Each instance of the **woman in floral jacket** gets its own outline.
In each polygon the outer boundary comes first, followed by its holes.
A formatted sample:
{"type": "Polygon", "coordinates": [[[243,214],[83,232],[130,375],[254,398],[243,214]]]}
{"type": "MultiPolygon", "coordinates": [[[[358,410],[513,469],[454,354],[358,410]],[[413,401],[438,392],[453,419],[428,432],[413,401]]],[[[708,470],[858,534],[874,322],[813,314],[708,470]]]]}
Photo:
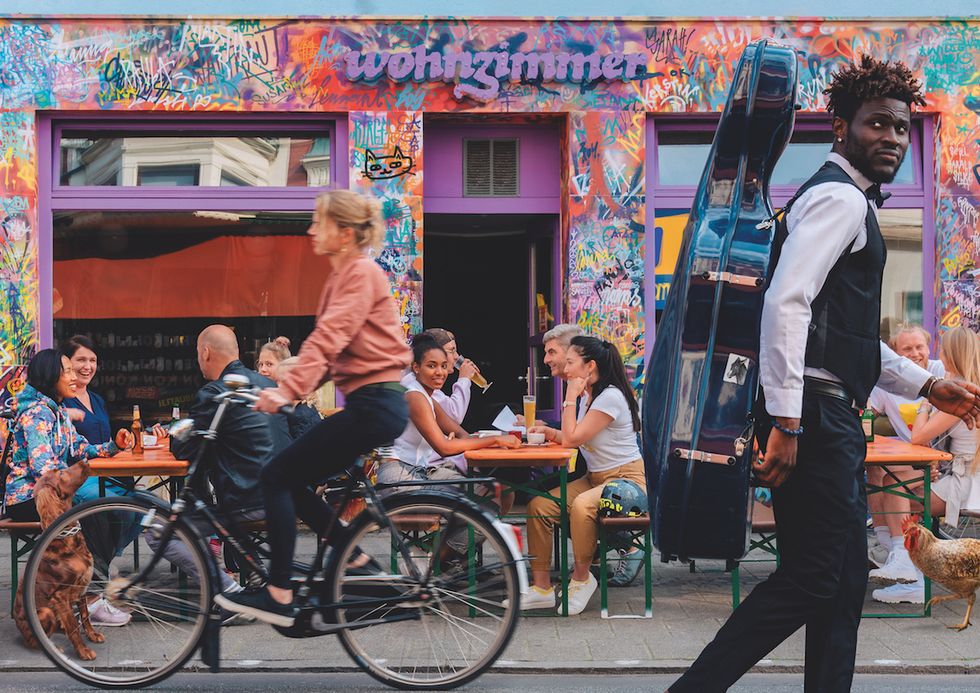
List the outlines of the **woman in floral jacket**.
{"type": "Polygon", "coordinates": [[[65,468],[82,459],[111,456],[130,445],[132,437],[124,428],[118,431],[113,441],[99,445],[92,445],[74,429],[63,401],[75,395],[76,379],[69,359],[58,350],[46,349],[37,353],[28,365],[27,384],[16,400],[16,417],[13,423],[12,447],[4,497],[5,515],[15,521],[26,522],[39,521],[33,497],[34,486],[39,478],[49,471],[65,468]]]}

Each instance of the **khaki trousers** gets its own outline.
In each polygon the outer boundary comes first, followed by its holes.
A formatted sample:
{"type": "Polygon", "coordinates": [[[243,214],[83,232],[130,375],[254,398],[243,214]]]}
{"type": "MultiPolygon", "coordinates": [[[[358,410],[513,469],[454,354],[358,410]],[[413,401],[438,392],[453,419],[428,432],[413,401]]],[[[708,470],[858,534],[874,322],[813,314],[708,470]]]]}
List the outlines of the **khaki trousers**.
{"type": "MultiPolygon", "coordinates": [[[[607,482],[616,479],[627,479],[635,482],[645,488],[644,465],[642,460],[636,460],[610,470],[588,474],[567,484],[567,501],[570,507],[570,525],[575,563],[591,563],[595,552],[598,535],[597,511],[603,488],[607,482]]],[[[535,571],[550,571],[554,528],[559,521],[560,508],[556,501],[536,496],[529,502],[527,526],[531,569],[535,571]]],[[[560,487],[550,490],[550,495],[559,497],[560,487]]]]}

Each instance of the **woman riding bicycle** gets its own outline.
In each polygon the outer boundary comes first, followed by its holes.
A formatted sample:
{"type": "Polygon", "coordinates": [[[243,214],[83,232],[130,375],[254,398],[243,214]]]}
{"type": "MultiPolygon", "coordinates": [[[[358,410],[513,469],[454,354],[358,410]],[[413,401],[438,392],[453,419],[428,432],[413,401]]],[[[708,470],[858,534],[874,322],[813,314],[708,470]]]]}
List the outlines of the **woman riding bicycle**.
{"type": "Polygon", "coordinates": [[[292,626],[294,617],[291,565],[296,543],[296,515],[321,534],[331,519],[331,511],[310,485],[348,469],[361,454],[395,439],[404,429],[409,419],[403,389],[398,380],[412,359],[404,338],[386,274],[365,252],[381,244],[384,229],[377,201],[354,192],[341,190],[319,195],[309,233],[314,254],[328,256],[332,269],[321,293],[314,330],[301,346],[297,362],[275,388],[264,390],[255,406],[260,411],[273,414],[332,378],[345,397],[345,409],[316,425],[271,461],[263,471],[261,477],[271,553],[270,581],[266,588],[233,595],[219,595],[215,601],[227,610],[248,614],[275,625],[292,626]]]}

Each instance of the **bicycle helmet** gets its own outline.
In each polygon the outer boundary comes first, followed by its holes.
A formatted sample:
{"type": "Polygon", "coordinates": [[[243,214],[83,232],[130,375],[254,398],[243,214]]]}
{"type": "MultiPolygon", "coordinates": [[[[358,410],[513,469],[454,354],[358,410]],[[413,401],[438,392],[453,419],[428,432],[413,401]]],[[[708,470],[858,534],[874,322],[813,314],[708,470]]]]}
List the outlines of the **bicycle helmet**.
{"type": "MultiPolygon", "coordinates": [[[[604,517],[638,517],[648,514],[648,501],[646,491],[638,484],[632,481],[624,479],[615,479],[605,484],[599,501],[598,514],[604,517]]],[[[632,533],[628,531],[610,532],[608,536],[608,542],[611,547],[621,549],[630,547],[632,543],[632,533]]]]}

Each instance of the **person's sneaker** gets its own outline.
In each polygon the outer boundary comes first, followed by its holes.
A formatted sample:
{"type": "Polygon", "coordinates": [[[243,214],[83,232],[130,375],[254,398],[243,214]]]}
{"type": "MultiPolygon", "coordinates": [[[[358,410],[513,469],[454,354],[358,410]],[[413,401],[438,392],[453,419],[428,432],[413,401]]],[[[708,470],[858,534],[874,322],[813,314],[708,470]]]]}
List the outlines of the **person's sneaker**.
{"type": "Polygon", "coordinates": [[[233,612],[223,608],[219,608],[219,612],[222,626],[225,627],[243,625],[254,623],[257,619],[253,616],[242,613],[233,612]]]}
{"type": "Polygon", "coordinates": [[[581,613],[586,607],[591,598],[597,589],[598,583],[594,576],[590,573],[588,579],[583,582],[573,580],[569,580],[568,587],[568,611],[569,615],[576,615],[581,613]]]}
{"type": "Polygon", "coordinates": [[[869,572],[869,581],[878,584],[901,583],[914,583],[919,580],[920,574],[912,562],[907,552],[903,550],[892,552],[884,566],[869,572]]]}
{"type": "Polygon", "coordinates": [[[873,590],[872,595],[873,599],[880,602],[892,604],[904,603],[919,604],[924,604],[925,600],[924,592],[925,592],[923,580],[918,582],[909,584],[895,584],[886,588],[881,588],[873,590]]]}
{"type": "Polygon", "coordinates": [[[106,627],[118,627],[127,625],[132,620],[132,615],[121,610],[115,607],[104,598],[101,597],[88,605],[88,609],[90,620],[93,626],[106,627]]]}
{"type": "MultiPolygon", "coordinates": [[[[528,592],[522,594],[520,600],[520,606],[522,610],[547,609],[551,609],[555,608],[556,600],[556,594],[554,589],[543,590],[537,586],[531,585],[528,592]]],[[[504,609],[509,608],[509,600],[505,599],[501,603],[504,609]]]]}
{"type": "Polygon", "coordinates": [[[881,568],[886,564],[891,551],[878,541],[877,537],[870,537],[868,541],[868,561],[877,568],[881,568]]]}
{"type": "Polygon", "coordinates": [[[609,581],[609,586],[616,587],[624,587],[632,584],[635,580],[643,564],[645,553],[642,549],[636,549],[632,551],[624,552],[620,560],[618,569],[609,581]]]}
{"type": "Polygon", "coordinates": [[[227,611],[244,614],[254,617],[264,622],[283,627],[289,627],[294,624],[296,609],[291,603],[287,605],[276,602],[269,594],[267,589],[260,588],[255,590],[248,590],[234,594],[219,593],[215,598],[215,603],[227,611]]]}

